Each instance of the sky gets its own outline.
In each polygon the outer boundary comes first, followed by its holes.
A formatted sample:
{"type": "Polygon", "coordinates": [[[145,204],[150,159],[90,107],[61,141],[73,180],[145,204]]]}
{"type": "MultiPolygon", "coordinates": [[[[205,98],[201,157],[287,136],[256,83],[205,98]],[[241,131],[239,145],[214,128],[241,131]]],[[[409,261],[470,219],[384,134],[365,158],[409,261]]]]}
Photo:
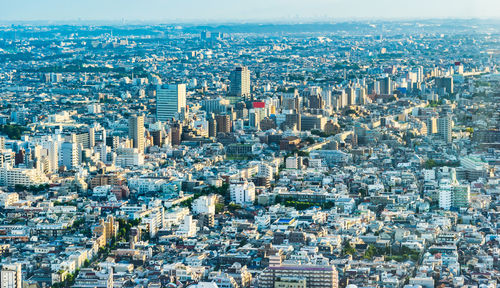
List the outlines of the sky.
{"type": "Polygon", "coordinates": [[[102,20],[111,21],[151,21],[168,23],[183,22],[229,22],[288,21],[295,22],[321,20],[331,21],[342,20],[381,19],[418,19],[441,18],[500,18],[500,0],[175,0],[26,0],[0,0],[0,21],[32,21],[36,20],[65,21],[83,20],[88,21],[102,20]]]}

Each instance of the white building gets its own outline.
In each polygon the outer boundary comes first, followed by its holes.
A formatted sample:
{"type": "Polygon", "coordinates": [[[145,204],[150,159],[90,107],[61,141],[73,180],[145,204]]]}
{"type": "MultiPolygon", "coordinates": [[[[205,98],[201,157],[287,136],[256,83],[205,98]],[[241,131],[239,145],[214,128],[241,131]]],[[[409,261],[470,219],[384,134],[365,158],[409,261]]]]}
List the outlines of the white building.
{"type": "Polygon", "coordinates": [[[184,237],[192,237],[196,235],[197,229],[197,221],[192,219],[192,215],[185,215],[182,223],[176,232],[176,235],[184,237]]]}
{"type": "Polygon", "coordinates": [[[202,196],[194,200],[192,204],[192,210],[193,214],[215,214],[216,195],[209,195],[207,196],[202,196]]]}
{"type": "Polygon", "coordinates": [[[253,182],[248,183],[246,180],[244,181],[233,183],[231,183],[229,188],[230,190],[230,196],[231,202],[242,205],[251,205],[254,203],[255,199],[255,186],[253,182]]]}
{"type": "Polygon", "coordinates": [[[274,170],[272,166],[266,163],[262,162],[260,162],[258,168],[258,172],[259,176],[261,176],[265,177],[269,179],[273,179],[274,173],[278,172],[274,170]]]}
{"type": "Polygon", "coordinates": [[[288,157],[286,160],[286,164],[285,164],[286,169],[298,169],[299,165],[298,157],[288,157]]]}
{"type": "Polygon", "coordinates": [[[451,185],[447,185],[449,184],[445,185],[440,185],[439,192],[439,207],[442,209],[448,210],[451,208],[452,202],[452,194],[451,185]]]}
{"type": "Polygon", "coordinates": [[[436,174],[434,169],[424,169],[423,168],[422,173],[423,171],[424,181],[431,181],[436,179],[436,174]]]}
{"type": "Polygon", "coordinates": [[[90,114],[100,114],[101,112],[101,105],[97,103],[94,103],[87,106],[87,112],[90,114]]]}
{"type": "Polygon", "coordinates": [[[10,168],[0,168],[0,186],[7,186],[12,187],[16,185],[31,186],[35,186],[43,184],[48,184],[49,180],[42,172],[37,169],[10,168]]]}
{"type": "Polygon", "coordinates": [[[0,287],[3,288],[21,288],[22,286],[22,281],[21,264],[17,263],[15,264],[6,264],[2,265],[2,269],[0,271],[0,287]]]}
{"type": "Polygon", "coordinates": [[[117,156],[115,161],[115,165],[122,167],[135,166],[139,166],[144,164],[144,155],[136,148],[118,148],[116,152],[117,156]]]}
{"type": "Polygon", "coordinates": [[[50,138],[48,139],[42,143],[42,147],[47,150],[47,156],[49,165],[48,169],[52,172],[56,172],[58,170],[59,166],[59,143],[52,139],[50,138]]]}
{"type": "Polygon", "coordinates": [[[156,192],[161,191],[162,187],[162,185],[168,182],[164,179],[145,177],[133,177],[128,180],[129,188],[132,189],[136,190],[140,193],[152,192],[156,192]]]}

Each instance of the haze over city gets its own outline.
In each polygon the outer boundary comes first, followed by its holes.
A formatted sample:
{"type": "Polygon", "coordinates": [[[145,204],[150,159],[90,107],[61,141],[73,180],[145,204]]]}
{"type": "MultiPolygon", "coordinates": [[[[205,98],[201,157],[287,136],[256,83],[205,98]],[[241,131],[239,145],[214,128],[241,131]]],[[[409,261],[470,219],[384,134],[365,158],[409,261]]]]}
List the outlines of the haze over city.
{"type": "Polygon", "coordinates": [[[57,0],[38,1],[38,0],[12,1],[1,0],[0,21],[25,21],[42,20],[55,21],[96,20],[119,21],[123,20],[134,21],[185,22],[220,22],[271,21],[344,21],[366,19],[411,19],[434,18],[500,18],[500,2],[495,0],[423,0],[419,1],[399,0],[381,0],[377,1],[367,0],[261,0],[250,1],[218,0],[189,0],[183,1],[161,0],[106,0],[102,1],[96,0],[77,1],[57,0]]]}
{"type": "Polygon", "coordinates": [[[500,288],[500,2],[496,0],[349,0],[184,0],[84,0],[0,1],[0,288],[447,288],[500,288]]]}

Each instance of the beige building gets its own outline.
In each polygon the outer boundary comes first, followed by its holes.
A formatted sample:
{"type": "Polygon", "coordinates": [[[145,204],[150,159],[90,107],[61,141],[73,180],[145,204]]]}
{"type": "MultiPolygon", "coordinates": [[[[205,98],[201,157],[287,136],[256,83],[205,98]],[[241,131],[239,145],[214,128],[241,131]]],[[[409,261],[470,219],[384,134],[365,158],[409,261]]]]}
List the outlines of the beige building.
{"type": "Polygon", "coordinates": [[[281,265],[279,266],[271,266],[265,269],[259,276],[259,287],[262,288],[289,287],[315,288],[338,288],[338,274],[335,267],[330,265],[281,265]],[[291,278],[300,279],[304,280],[305,282],[298,281],[298,282],[291,280],[291,278]],[[276,286],[278,285],[285,285],[283,286],[276,286]],[[291,286],[285,286],[287,285],[293,285],[291,286]]]}
{"type": "Polygon", "coordinates": [[[304,278],[290,277],[283,277],[274,282],[275,283],[274,288],[306,288],[306,279],[304,278]]]}

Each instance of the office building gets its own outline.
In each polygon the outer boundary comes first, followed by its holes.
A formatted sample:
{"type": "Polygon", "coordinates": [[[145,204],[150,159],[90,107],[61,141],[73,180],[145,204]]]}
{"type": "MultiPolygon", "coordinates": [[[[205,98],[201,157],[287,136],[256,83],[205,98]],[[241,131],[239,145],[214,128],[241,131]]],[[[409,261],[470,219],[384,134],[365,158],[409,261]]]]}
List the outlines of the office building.
{"type": "Polygon", "coordinates": [[[390,77],[385,77],[379,81],[380,83],[380,94],[384,95],[388,95],[392,94],[393,90],[392,89],[392,82],[390,77]]]}
{"type": "Polygon", "coordinates": [[[170,140],[172,146],[180,145],[182,140],[182,137],[181,139],[183,129],[182,125],[177,121],[176,121],[170,125],[170,140]]]}
{"type": "Polygon", "coordinates": [[[219,133],[227,133],[231,132],[232,125],[231,124],[231,120],[229,115],[217,115],[215,116],[216,128],[216,132],[219,133]]]}
{"type": "Polygon", "coordinates": [[[156,116],[158,121],[169,121],[174,118],[178,119],[179,114],[186,108],[186,84],[170,84],[168,85],[162,85],[157,87],[156,96],[157,103],[156,104],[156,116]]]}
{"type": "Polygon", "coordinates": [[[435,83],[438,90],[438,92],[443,91],[447,93],[453,93],[454,89],[453,77],[449,76],[450,77],[439,77],[435,78],[435,83]]]}
{"type": "Polygon", "coordinates": [[[438,119],[438,133],[439,135],[445,142],[450,143],[452,142],[452,132],[453,122],[451,118],[451,115],[448,114],[443,117],[439,118],[438,119]]]}
{"type": "Polygon", "coordinates": [[[250,96],[250,72],[247,67],[243,66],[237,67],[231,72],[230,77],[230,89],[229,94],[232,96],[241,97],[250,96]]]}
{"type": "Polygon", "coordinates": [[[133,148],[137,148],[140,152],[144,152],[145,139],[144,136],[145,131],[144,126],[144,116],[140,116],[134,115],[136,116],[130,116],[128,125],[129,131],[128,135],[129,137],[133,142],[133,148]]]}
{"type": "Polygon", "coordinates": [[[65,142],[61,143],[59,159],[59,166],[63,166],[67,168],[65,169],[71,170],[77,168],[80,164],[80,154],[81,148],[80,150],[81,144],[79,146],[79,144],[72,142],[65,142]]]}

